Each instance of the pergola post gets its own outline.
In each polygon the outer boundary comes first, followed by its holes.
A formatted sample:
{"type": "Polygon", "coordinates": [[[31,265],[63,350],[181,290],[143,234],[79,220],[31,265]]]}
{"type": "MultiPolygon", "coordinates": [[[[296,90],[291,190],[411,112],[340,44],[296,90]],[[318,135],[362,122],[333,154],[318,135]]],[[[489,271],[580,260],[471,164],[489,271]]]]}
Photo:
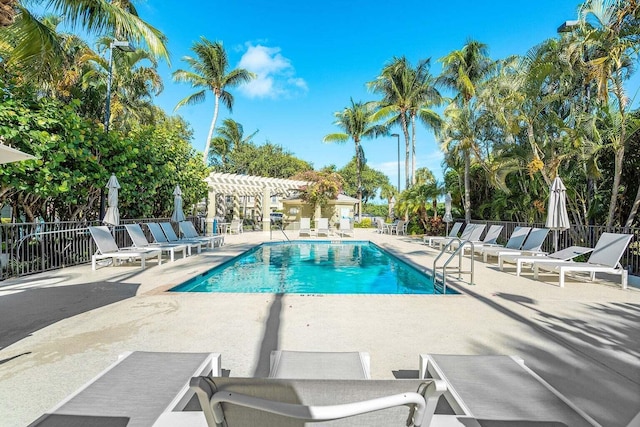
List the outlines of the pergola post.
{"type": "Polygon", "coordinates": [[[264,186],[262,194],[262,216],[263,220],[262,223],[262,227],[263,231],[269,231],[271,226],[270,215],[270,208],[271,200],[270,187],[264,186]]]}

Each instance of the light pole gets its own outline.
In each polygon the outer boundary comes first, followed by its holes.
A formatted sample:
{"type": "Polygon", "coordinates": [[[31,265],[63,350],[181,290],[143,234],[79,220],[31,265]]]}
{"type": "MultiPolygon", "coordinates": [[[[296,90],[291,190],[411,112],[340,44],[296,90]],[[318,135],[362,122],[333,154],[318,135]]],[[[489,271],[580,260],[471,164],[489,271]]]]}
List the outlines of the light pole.
{"type": "Polygon", "coordinates": [[[397,162],[398,176],[398,184],[397,189],[399,194],[400,192],[400,180],[401,182],[400,173],[400,141],[399,134],[391,134],[392,137],[396,137],[397,139],[397,146],[398,158],[397,162]]]}
{"type": "Polygon", "coordinates": [[[110,43],[109,48],[109,59],[108,74],[107,87],[106,102],[104,124],[105,131],[107,134],[109,130],[110,114],[110,108],[111,88],[112,82],[113,60],[113,48],[126,52],[132,52],[133,50],[128,41],[123,41],[115,40],[110,43]]]}
{"type": "MultiPolygon", "coordinates": [[[[113,40],[109,46],[109,60],[108,71],[107,88],[105,110],[104,124],[105,134],[108,134],[109,130],[110,116],[110,104],[112,80],[113,62],[113,48],[126,52],[131,52],[134,50],[130,45],[128,41],[113,40]]],[[[103,220],[105,213],[105,197],[104,188],[101,188],[100,207],[100,220],[103,220]]]]}

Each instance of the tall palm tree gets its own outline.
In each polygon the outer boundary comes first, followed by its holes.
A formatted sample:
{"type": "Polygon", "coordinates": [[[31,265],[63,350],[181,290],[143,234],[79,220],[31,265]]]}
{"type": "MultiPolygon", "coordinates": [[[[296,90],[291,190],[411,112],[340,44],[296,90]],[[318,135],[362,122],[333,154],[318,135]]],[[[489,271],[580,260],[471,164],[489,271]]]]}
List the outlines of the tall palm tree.
{"type": "MultiPolygon", "coordinates": [[[[438,78],[439,83],[455,91],[454,103],[458,105],[457,109],[468,110],[460,112],[457,116],[466,119],[458,122],[470,124],[467,119],[472,119],[475,115],[470,111],[473,105],[471,101],[476,95],[479,84],[488,77],[494,65],[488,56],[486,45],[474,40],[469,40],[463,48],[452,52],[440,59],[443,69],[441,74],[438,78]]],[[[465,218],[468,223],[471,219],[471,205],[469,189],[469,174],[473,136],[461,147],[465,162],[465,195],[464,200],[465,218]]],[[[467,126],[465,130],[471,130],[474,126],[467,126]]]]}
{"type": "MultiPolygon", "coordinates": [[[[620,116],[619,133],[614,145],[614,172],[611,196],[606,225],[611,228],[615,218],[618,196],[626,145],[628,140],[627,129],[627,123],[630,104],[625,92],[624,82],[629,76],[637,57],[637,38],[640,33],[638,29],[638,5],[636,1],[622,0],[587,0],[582,6],[580,12],[581,30],[585,32],[584,42],[594,55],[586,62],[589,70],[589,78],[597,83],[597,96],[606,105],[609,100],[609,92],[615,98],[620,116]]],[[[627,221],[627,226],[631,225],[633,215],[627,221]]],[[[640,200],[640,187],[637,199],[640,200]]]]}
{"type": "Polygon", "coordinates": [[[229,64],[227,54],[221,42],[212,42],[203,37],[200,41],[194,42],[192,49],[197,57],[186,56],[182,59],[190,65],[193,71],[188,71],[180,69],[174,72],[173,76],[175,81],[189,83],[196,88],[202,89],[184,98],[176,105],[175,110],[185,105],[194,105],[204,101],[207,89],[213,92],[215,100],[213,116],[205,144],[203,155],[203,162],[208,165],[209,150],[217,119],[220,100],[231,112],[234,100],[232,95],[227,89],[247,82],[256,77],[254,74],[245,69],[234,69],[228,72],[229,64]]]}
{"type": "Polygon", "coordinates": [[[362,169],[366,161],[361,143],[363,138],[371,138],[386,134],[387,130],[384,126],[376,124],[374,119],[375,107],[375,103],[371,102],[366,103],[360,102],[355,102],[351,98],[351,106],[345,108],[341,111],[334,113],[336,121],[333,123],[345,132],[328,134],[323,138],[323,142],[328,143],[344,143],[350,138],[354,141],[357,173],[357,194],[359,206],[359,214],[361,213],[362,193],[362,169]]]}
{"type": "Polygon", "coordinates": [[[384,97],[379,103],[379,110],[376,117],[388,118],[387,125],[398,125],[402,130],[405,140],[405,172],[407,188],[414,183],[416,145],[415,136],[415,125],[416,117],[429,127],[436,130],[440,123],[438,115],[430,108],[441,104],[442,99],[435,86],[435,80],[429,73],[430,59],[420,60],[414,69],[406,58],[406,57],[393,58],[383,69],[379,77],[366,85],[375,93],[379,93],[384,97]]]}

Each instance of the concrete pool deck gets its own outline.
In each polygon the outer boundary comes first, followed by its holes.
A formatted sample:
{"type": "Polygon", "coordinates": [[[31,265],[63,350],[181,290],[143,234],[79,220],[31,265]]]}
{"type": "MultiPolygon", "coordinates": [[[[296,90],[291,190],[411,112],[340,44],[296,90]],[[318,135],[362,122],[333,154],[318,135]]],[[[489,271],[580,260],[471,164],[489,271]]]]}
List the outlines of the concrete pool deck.
{"type": "MultiPolygon", "coordinates": [[[[223,370],[230,376],[266,376],[269,369],[269,353],[276,349],[320,351],[368,351],[371,356],[371,372],[374,379],[417,377],[419,353],[445,354],[504,354],[521,356],[527,365],[604,426],[626,426],[640,410],[640,289],[621,290],[618,276],[610,281],[588,282],[570,279],[564,288],[559,288],[557,275],[546,275],[536,282],[530,272],[516,278],[513,266],[501,273],[495,264],[475,263],[475,286],[468,285],[469,275],[463,275],[462,281],[450,280],[464,295],[310,295],[165,293],[167,289],[270,238],[269,233],[251,232],[226,237],[226,245],[195,256],[157,266],[151,261],[144,271],[136,266],[103,267],[93,273],[89,264],[0,282],[0,426],[27,425],[115,361],[118,355],[127,351],[221,352],[223,370]]],[[[380,235],[371,230],[356,230],[355,238],[374,242],[415,265],[430,269],[436,252],[412,237],[380,235]]],[[[284,237],[273,232],[273,241],[284,237]]]]}

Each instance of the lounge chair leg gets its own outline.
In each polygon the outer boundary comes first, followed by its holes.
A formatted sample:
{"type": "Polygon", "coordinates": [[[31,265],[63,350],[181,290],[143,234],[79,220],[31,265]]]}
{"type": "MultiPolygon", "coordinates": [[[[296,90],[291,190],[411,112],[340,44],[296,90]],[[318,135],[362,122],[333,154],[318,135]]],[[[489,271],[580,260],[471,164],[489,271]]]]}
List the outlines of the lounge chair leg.
{"type": "Polygon", "coordinates": [[[96,269],[96,260],[95,256],[92,256],[92,270],[95,271],[96,269]]]}
{"type": "Polygon", "coordinates": [[[627,289],[628,285],[628,271],[626,270],[622,270],[621,277],[621,281],[622,289],[627,289]]]}
{"type": "Polygon", "coordinates": [[[564,287],[565,279],[565,271],[561,268],[560,267],[559,278],[559,285],[561,288],[564,287]]]}
{"type": "Polygon", "coordinates": [[[145,267],[145,262],[146,258],[147,257],[143,256],[141,258],[141,267],[144,271],[145,267]]]}

